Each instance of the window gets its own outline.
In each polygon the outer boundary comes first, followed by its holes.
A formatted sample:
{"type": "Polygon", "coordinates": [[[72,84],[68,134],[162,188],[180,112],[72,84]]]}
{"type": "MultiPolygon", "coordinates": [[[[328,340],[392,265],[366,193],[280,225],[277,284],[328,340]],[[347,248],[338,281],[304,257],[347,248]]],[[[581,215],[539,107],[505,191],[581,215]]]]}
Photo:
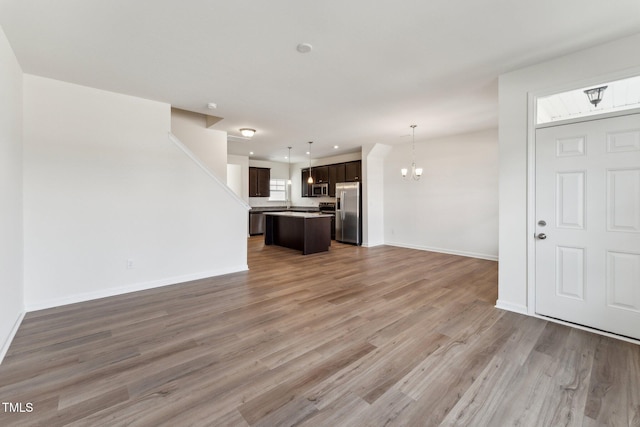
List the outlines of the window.
{"type": "Polygon", "coordinates": [[[595,84],[579,89],[539,98],[537,102],[537,124],[543,124],[563,120],[579,118],[593,115],[627,110],[640,107],[640,76],[615,81],[595,84]],[[595,108],[590,102],[583,90],[607,85],[601,102],[595,108]]]}
{"type": "Polygon", "coordinates": [[[269,201],[286,201],[286,180],[282,179],[270,179],[270,194],[269,201]]]}

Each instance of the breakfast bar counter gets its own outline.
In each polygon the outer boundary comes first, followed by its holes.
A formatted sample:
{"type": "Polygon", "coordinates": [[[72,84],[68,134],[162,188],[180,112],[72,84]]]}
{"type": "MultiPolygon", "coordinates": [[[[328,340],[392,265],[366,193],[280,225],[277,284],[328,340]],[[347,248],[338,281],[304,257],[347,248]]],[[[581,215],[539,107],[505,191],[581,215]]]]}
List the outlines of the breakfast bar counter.
{"type": "Polygon", "coordinates": [[[296,212],[287,211],[285,212],[265,212],[265,245],[277,245],[302,251],[303,255],[326,251],[328,251],[331,244],[331,215],[327,214],[296,212]]]}

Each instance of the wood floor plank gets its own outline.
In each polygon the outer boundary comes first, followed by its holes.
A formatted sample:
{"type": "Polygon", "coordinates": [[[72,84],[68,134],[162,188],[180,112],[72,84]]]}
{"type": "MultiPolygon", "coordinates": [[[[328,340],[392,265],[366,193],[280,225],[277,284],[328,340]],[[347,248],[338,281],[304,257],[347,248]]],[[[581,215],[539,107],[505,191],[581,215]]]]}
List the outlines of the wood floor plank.
{"type": "Polygon", "coordinates": [[[640,346],[494,308],[497,297],[497,262],[388,246],[365,248],[333,242],[328,252],[306,256],[277,246],[265,246],[260,236],[249,238],[247,271],[30,313],[26,315],[0,369],[0,402],[33,403],[33,413],[14,413],[0,409],[0,426],[287,426],[470,426],[613,425],[640,426],[640,346]]]}
{"type": "Polygon", "coordinates": [[[630,379],[628,373],[616,368],[629,365],[626,357],[628,345],[621,345],[609,337],[601,337],[596,348],[585,410],[585,415],[600,425],[630,425],[630,418],[633,414],[627,407],[635,408],[638,402],[630,402],[629,388],[628,383],[630,379]]]}
{"type": "Polygon", "coordinates": [[[304,427],[333,426],[338,426],[343,424],[345,419],[360,419],[361,415],[367,412],[370,405],[364,401],[358,396],[352,393],[348,392],[337,399],[332,404],[326,407],[309,416],[298,424],[304,427]]]}
{"type": "Polygon", "coordinates": [[[496,317],[490,316],[484,321],[491,322],[493,326],[489,328],[489,323],[479,323],[477,329],[470,328],[462,332],[460,338],[443,347],[441,354],[437,355],[438,351],[434,352],[427,360],[435,356],[439,362],[436,366],[428,363],[420,365],[404,377],[399,383],[399,390],[416,400],[416,404],[404,416],[409,423],[418,423],[423,422],[429,425],[439,425],[464,394],[474,383],[491,360],[494,354],[505,344],[516,328],[501,315],[496,317]]]}
{"type": "Polygon", "coordinates": [[[545,416],[541,412],[546,393],[551,387],[551,379],[548,373],[554,362],[552,357],[536,351],[532,351],[524,365],[513,374],[509,382],[501,389],[503,394],[503,403],[494,408],[493,412],[487,415],[488,425],[543,425],[541,417],[545,416]],[[508,395],[504,394],[508,390],[508,395]]]}
{"type": "Polygon", "coordinates": [[[298,397],[314,385],[322,381],[344,367],[358,360],[375,349],[375,347],[367,343],[363,343],[353,345],[338,353],[333,354],[318,365],[296,375],[291,379],[279,385],[271,390],[267,393],[251,400],[242,405],[238,408],[240,412],[249,423],[253,424],[277,409],[298,397]]]}
{"type": "Polygon", "coordinates": [[[586,403],[594,358],[594,347],[596,339],[593,335],[579,330],[571,329],[564,346],[558,346],[563,349],[554,360],[553,371],[548,372],[551,378],[551,387],[546,393],[541,410],[544,425],[581,426],[585,417],[584,408],[586,403]]]}
{"type": "Polygon", "coordinates": [[[507,388],[519,367],[516,363],[500,357],[494,356],[470,387],[465,392],[453,408],[441,421],[440,425],[445,426],[489,426],[495,411],[503,405],[505,401],[509,401],[511,392],[507,388]]]}

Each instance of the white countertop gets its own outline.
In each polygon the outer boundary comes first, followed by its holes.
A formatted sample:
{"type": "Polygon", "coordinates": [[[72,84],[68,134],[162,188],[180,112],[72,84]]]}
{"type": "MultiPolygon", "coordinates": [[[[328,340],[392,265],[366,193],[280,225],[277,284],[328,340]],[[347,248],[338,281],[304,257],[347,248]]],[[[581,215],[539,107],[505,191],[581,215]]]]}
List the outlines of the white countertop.
{"type": "Polygon", "coordinates": [[[306,218],[329,217],[333,216],[330,214],[325,214],[314,212],[309,213],[303,212],[283,211],[281,212],[264,212],[264,215],[285,216],[291,217],[306,218]]]}

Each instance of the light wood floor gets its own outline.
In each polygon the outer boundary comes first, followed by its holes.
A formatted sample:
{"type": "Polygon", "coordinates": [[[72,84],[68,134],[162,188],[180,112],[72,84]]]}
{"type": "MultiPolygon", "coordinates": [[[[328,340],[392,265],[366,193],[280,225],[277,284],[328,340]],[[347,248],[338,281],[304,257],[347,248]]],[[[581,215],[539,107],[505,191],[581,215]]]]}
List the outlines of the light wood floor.
{"type": "Polygon", "coordinates": [[[0,426],[19,425],[123,426],[127,425],[166,426],[206,425],[219,426],[425,426],[448,425],[481,426],[601,426],[640,426],[640,346],[493,308],[497,290],[497,266],[496,262],[390,247],[362,248],[334,243],[329,253],[304,256],[289,249],[263,246],[260,236],[249,240],[249,271],[215,278],[32,313],[28,313],[0,369],[0,402],[32,402],[32,413],[6,414],[0,406],[0,426]]]}

